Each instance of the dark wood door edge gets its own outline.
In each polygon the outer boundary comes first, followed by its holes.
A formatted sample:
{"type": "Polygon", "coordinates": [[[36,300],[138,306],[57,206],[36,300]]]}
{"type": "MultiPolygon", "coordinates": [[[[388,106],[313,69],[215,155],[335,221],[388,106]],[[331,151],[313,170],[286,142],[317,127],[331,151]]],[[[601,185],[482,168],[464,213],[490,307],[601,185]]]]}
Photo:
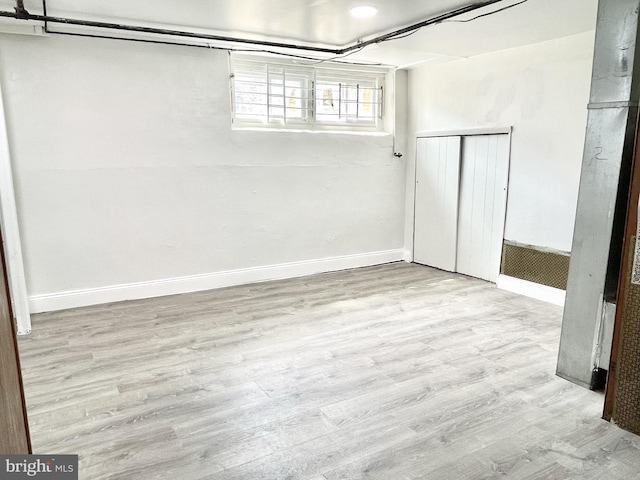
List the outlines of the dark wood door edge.
{"type": "Polygon", "coordinates": [[[0,229],[0,297],[0,305],[7,303],[3,308],[5,315],[0,314],[1,330],[4,338],[0,338],[1,347],[6,353],[2,358],[0,367],[3,371],[3,378],[11,379],[10,385],[3,385],[8,391],[4,392],[7,398],[11,399],[11,405],[2,405],[4,415],[8,416],[2,421],[15,427],[13,432],[9,431],[0,432],[0,434],[9,436],[1,442],[4,448],[0,453],[11,454],[32,454],[32,448],[29,430],[25,397],[19,357],[16,329],[13,315],[2,236],[2,232],[0,229]]]}
{"type": "Polygon", "coordinates": [[[616,396],[616,372],[619,350],[620,333],[623,319],[627,285],[633,260],[634,240],[638,224],[638,200],[640,196],[640,149],[638,143],[638,138],[640,134],[640,124],[637,123],[638,127],[636,134],[632,166],[631,183],[628,200],[626,221],[621,259],[621,267],[617,290],[616,311],[613,334],[611,354],[606,386],[603,418],[608,421],[612,420],[616,396]]]}

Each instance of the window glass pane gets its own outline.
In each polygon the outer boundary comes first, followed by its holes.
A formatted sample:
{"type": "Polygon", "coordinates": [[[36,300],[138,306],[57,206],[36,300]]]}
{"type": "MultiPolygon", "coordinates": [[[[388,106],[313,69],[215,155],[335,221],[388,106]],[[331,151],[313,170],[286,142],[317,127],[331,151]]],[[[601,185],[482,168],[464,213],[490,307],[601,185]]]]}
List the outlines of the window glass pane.
{"type": "Polygon", "coordinates": [[[284,69],[281,67],[269,67],[269,95],[268,99],[269,103],[269,120],[280,119],[284,119],[284,97],[283,74],[284,69]]]}
{"type": "Polygon", "coordinates": [[[374,85],[365,83],[360,86],[359,93],[359,97],[358,101],[360,105],[359,113],[359,117],[365,119],[373,120],[377,115],[379,92],[374,85]]]}
{"type": "Polygon", "coordinates": [[[286,85],[286,112],[287,118],[294,119],[302,119],[307,117],[302,113],[306,108],[306,90],[304,86],[304,79],[291,79],[287,78],[286,85]]]}
{"type": "Polygon", "coordinates": [[[250,76],[235,76],[235,82],[234,91],[235,111],[236,115],[244,117],[259,117],[266,116],[267,108],[267,86],[262,78],[250,76]]]}
{"type": "Polygon", "coordinates": [[[355,122],[375,124],[378,114],[380,96],[375,82],[367,81],[362,82],[345,80],[341,81],[337,80],[332,82],[323,78],[316,85],[316,120],[320,122],[343,123],[355,122]]]}
{"type": "Polygon", "coordinates": [[[347,84],[343,86],[342,95],[345,100],[343,103],[344,110],[343,115],[347,118],[356,119],[358,114],[357,95],[357,90],[356,86],[347,84]]]}
{"type": "Polygon", "coordinates": [[[316,83],[316,121],[340,121],[340,106],[341,102],[340,91],[340,83],[321,82],[316,83]]]}

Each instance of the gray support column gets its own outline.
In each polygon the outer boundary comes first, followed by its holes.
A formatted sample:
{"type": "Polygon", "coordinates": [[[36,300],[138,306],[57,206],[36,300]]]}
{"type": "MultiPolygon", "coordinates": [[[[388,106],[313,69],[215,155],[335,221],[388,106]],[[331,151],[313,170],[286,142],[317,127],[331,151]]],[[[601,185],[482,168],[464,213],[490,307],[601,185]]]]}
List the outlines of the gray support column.
{"type": "Polygon", "coordinates": [[[570,267],[557,370],[557,375],[589,388],[593,386],[592,374],[596,365],[596,347],[603,315],[603,302],[615,295],[618,277],[635,134],[638,114],[640,57],[638,53],[638,23],[640,0],[599,0],[591,95],[570,267]]]}

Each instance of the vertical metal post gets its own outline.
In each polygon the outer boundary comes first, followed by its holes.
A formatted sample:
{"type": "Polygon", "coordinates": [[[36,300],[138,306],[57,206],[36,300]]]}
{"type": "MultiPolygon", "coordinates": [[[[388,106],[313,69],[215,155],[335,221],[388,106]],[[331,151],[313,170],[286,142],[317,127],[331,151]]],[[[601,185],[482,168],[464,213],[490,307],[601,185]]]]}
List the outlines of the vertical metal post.
{"type": "Polygon", "coordinates": [[[596,347],[603,315],[604,301],[614,301],[618,279],[634,142],[637,122],[640,79],[638,52],[638,15],[640,0],[601,0],[599,4],[590,103],[568,283],[557,369],[557,375],[592,389],[595,381],[593,374],[596,369],[596,347]]]}

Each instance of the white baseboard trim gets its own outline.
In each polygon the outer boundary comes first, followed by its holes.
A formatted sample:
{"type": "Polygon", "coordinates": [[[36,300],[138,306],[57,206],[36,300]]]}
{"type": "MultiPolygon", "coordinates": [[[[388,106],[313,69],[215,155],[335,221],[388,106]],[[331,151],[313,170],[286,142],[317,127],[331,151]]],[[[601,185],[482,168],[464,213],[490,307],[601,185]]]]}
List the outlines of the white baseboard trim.
{"type": "Polygon", "coordinates": [[[405,251],[398,249],[360,254],[242,269],[153,281],[71,291],[49,294],[29,296],[30,313],[39,313],[121,301],[141,299],[208,290],[232,286],[273,280],[297,277],[320,273],[384,264],[403,260],[405,251]]]}
{"type": "Polygon", "coordinates": [[[566,294],[565,290],[563,290],[535,283],[504,275],[499,275],[497,282],[497,287],[501,289],[547,302],[555,305],[564,306],[566,294]]]}
{"type": "Polygon", "coordinates": [[[405,250],[404,253],[403,260],[407,263],[412,263],[413,261],[413,252],[410,250],[405,250]]]}

